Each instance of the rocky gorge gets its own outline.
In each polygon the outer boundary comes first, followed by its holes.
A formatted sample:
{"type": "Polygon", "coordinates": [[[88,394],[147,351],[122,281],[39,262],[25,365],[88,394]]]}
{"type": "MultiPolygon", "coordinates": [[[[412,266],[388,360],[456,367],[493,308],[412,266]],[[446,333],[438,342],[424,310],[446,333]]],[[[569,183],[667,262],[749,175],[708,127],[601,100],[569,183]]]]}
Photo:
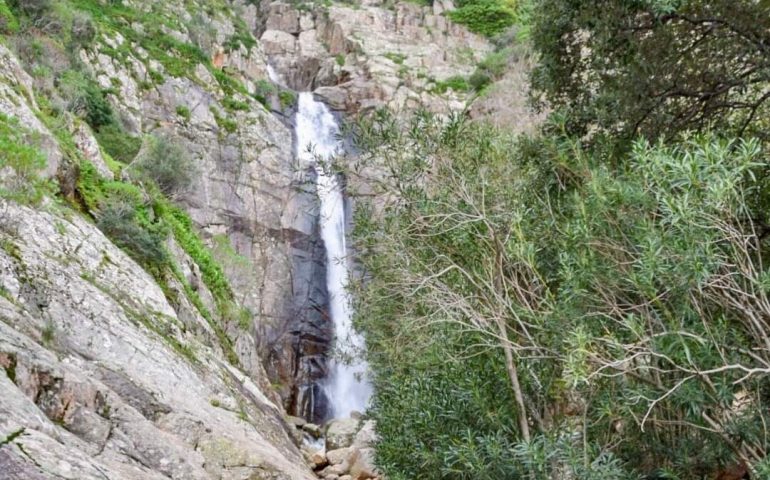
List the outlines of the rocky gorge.
{"type": "MultiPolygon", "coordinates": [[[[33,203],[7,195],[0,200],[0,367],[0,478],[15,479],[356,479],[377,478],[372,459],[376,425],[354,413],[350,419],[331,419],[334,399],[324,393],[335,339],[326,274],[329,266],[322,235],[316,164],[301,155],[294,128],[298,92],[310,92],[339,116],[351,119],[380,108],[406,112],[422,108],[441,113],[466,109],[471,93],[436,87],[454,76],[468,76],[492,45],[448,20],[443,13],[454,8],[448,0],[425,7],[410,3],[329,4],[244,1],[84,1],[60,3],[68,21],[32,22],[28,39],[4,24],[0,45],[0,113],[18,143],[32,145],[46,161],[38,173],[47,193],[33,203]],[[105,129],[79,114],[80,108],[90,112],[92,98],[68,97],[63,84],[73,68],[103,95],[112,125],[138,145],[133,157],[140,158],[152,148],[146,138],[170,138],[192,158],[191,185],[154,205],[142,221],[159,223],[169,271],[157,273],[129,252],[104,228],[100,200],[90,201],[94,190],[127,194],[133,160],[122,157],[129,148],[107,144],[105,129]],[[65,44],[56,38],[84,34],[88,41],[65,44]],[[279,83],[270,79],[269,69],[276,71],[279,83]],[[310,446],[322,436],[324,447],[310,446]]],[[[0,184],[24,183],[26,177],[11,165],[0,170],[0,184]]],[[[137,202],[153,203],[145,189],[137,202]]],[[[365,186],[349,179],[350,187],[365,192],[365,186]]]]}

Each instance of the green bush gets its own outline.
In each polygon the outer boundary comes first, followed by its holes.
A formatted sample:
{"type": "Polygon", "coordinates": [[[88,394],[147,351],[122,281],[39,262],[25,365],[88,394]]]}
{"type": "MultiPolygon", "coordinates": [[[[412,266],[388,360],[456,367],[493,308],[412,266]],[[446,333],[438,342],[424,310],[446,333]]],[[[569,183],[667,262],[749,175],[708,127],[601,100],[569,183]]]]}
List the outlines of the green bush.
{"type": "Polygon", "coordinates": [[[194,165],[189,153],[179,141],[170,136],[156,135],[148,138],[148,143],[143,153],[130,167],[131,171],[135,173],[138,178],[152,181],[165,196],[172,196],[190,187],[195,175],[194,165]]]}
{"type": "Polygon", "coordinates": [[[91,127],[96,130],[115,122],[113,111],[105,96],[105,92],[90,78],[80,71],[68,70],[58,80],[58,89],[66,102],[68,110],[84,118],[91,127]]]}
{"type": "Polygon", "coordinates": [[[162,269],[169,259],[164,247],[164,238],[159,234],[141,226],[137,220],[136,206],[130,202],[110,198],[97,214],[97,226],[103,232],[119,247],[124,250],[139,263],[153,270],[162,269]]]}
{"type": "Polygon", "coordinates": [[[95,134],[100,146],[114,159],[123,164],[130,164],[134,159],[138,153],[142,144],[142,140],[136,137],[132,137],[117,124],[113,123],[102,127],[95,134]]]}
{"type": "Polygon", "coordinates": [[[190,112],[189,108],[183,105],[180,105],[176,107],[176,113],[186,121],[186,122],[190,120],[191,116],[191,112],[190,112]]]}
{"type": "Polygon", "coordinates": [[[511,60],[512,53],[512,48],[508,47],[488,54],[478,65],[478,69],[494,78],[499,78],[504,74],[511,60]]]}
{"type": "Polygon", "coordinates": [[[19,24],[17,19],[13,12],[6,3],[5,0],[0,0],[0,34],[14,34],[18,32],[19,28],[19,24]]]}
{"type": "Polygon", "coordinates": [[[468,78],[468,83],[473,90],[478,92],[481,91],[490,84],[492,83],[492,79],[487,73],[477,70],[468,78]]]}
{"type": "Polygon", "coordinates": [[[225,97],[222,102],[223,107],[227,110],[232,112],[233,111],[246,111],[250,108],[248,103],[241,101],[235,99],[231,97],[225,97]]]}
{"type": "Polygon", "coordinates": [[[2,181],[0,183],[0,197],[9,198],[22,203],[38,203],[44,195],[52,190],[48,182],[42,180],[39,176],[40,171],[45,168],[47,162],[44,153],[36,146],[37,142],[36,136],[29,132],[20,125],[17,119],[0,113],[0,169],[2,181]]]}
{"type": "Polygon", "coordinates": [[[589,479],[638,478],[661,468],[684,480],[700,479],[742,459],[743,452],[768,452],[770,445],[763,432],[768,421],[770,353],[763,349],[770,328],[752,323],[764,312],[770,285],[765,234],[766,204],[753,202],[769,195],[759,143],[708,136],[681,138],[671,146],[635,142],[630,153],[611,156],[604,150],[585,150],[580,140],[563,136],[561,123],[549,123],[546,136],[520,139],[458,117],[442,122],[422,114],[401,130],[389,119],[361,126],[356,136],[365,166],[399,174],[378,184],[377,199],[392,198],[393,202],[358,209],[354,239],[367,280],[356,296],[356,322],[366,333],[368,359],[374,371],[374,416],[381,431],[376,458],[388,478],[574,478],[589,479]],[[733,407],[743,397],[747,407],[733,407]]]}
{"type": "Polygon", "coordinates": [[[164,247],[165,233],[162,227],[151,220],[149,200],[137,186],[117,181],[109,181],[101,177],[94,166],[89,162],[83,161],[79,166],[77,185],[77,191],[85,209],[95,217],[98,228],[118,246],[160,280],[168,264],[168,256],[164,247]]]}
{"type": "Polygon", "coordinates": [[[9,6],[17,11],[29,16],[35,19],[42,16],[44,14],[50,9],[53,3],[52,0],[7,0],[9,6]]]}
{"type": "Polygon", "coordinates": [[[293,107],[297,104],[298,98],[295,92],[288,90],[282,90],[279,94],[279,100],[282,108],[284,109],[293,107]]]}
{"type": "Polygon", "coordinates": [[[455,22],[467,26],[469,30],[490,37],[502,32],[511,26],[516,22],[516,14],[509,6],[505,5],[498,0],[474,0],[476,1],[466,3],[459,8],[448,13],[449,18],[455,22]]]}
{"type": "Polygon", "coordinates": [[[437,81],[431,92],[441,94],[445,93],[449,90],[452,90],[456,92],[465,92],[469,90],[470,86],[468,82],[465,77],[457,75],[458,76],[453,76],[443,81],[437,81]]]}
{"type": "Polygon", "coordinates": [[[267,106],[268,101],[271,96],[277,94],[277,88],[271,83],[267,80],[262,79],[255,82],[255,91],[253,94],[254,98],[264,105],[267,106]]]}
{"type": "Polygon", "coordinates": [[[74,48],[82,48],[92,44],[96,36],[96,27],[90,15],[81,11],[73,11],[70,23],[70,40],[74,48]]]}

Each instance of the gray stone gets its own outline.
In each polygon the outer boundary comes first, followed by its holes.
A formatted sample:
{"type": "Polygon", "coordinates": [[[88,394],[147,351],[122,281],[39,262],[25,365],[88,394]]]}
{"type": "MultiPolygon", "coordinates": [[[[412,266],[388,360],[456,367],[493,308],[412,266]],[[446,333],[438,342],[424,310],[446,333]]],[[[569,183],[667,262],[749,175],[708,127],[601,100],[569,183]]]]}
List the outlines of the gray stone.
{"type": "Polygon", "coordinates": [[[0,248],[0,285],[8,294],[0,297],[0,350],[6,364],[15,361],[15,385],[4,375],[0,375],[0,439],[23,428],[22,444],[35,465],[13,466],[29,478],[55,471],[69,478],[153,479],[158,478],[200,479],[219,478],[223,472],[236,467],[245,472],[284,472],[284,478],[313,479],[284,429],[281,411],[252,383],[205,345],[176,328],[177,315],[151,277],[88,222],[76,215],[65,217],[4,203],[5,215],[23,220],[14,236],[3,240],[17,245],[13,257],[0,248]],[[199,361],[195,367],[177,353],[169,341],[145,326],[142,319],[160,326],[165,334],[189,346],[199,361]],[[237,413],[215,407],[208,402],[221,391],[237,397],[249,420],[245,423],[237,413]],[[58,354],[50,353],[40,331],[51,328],[58,354]],[[27,291],[45,292],[46,306],[31,305],[27,291]]]}
{"type": "Polygon", "coordinates": [[[303,427],[307,424],[306,420],[302,418],[289,415],[285,417],[285,418],[288,424],[293,426],[299,429],[303,429],[303,427]]]}
{"type": "Polygon", "coordinates": [[[330,465],[337,465],[341,464],[347,460],[351,455],[353,453],[353,449],[349,447],[333,450],[329,450],[326,452],[326,456],[330,465]]]}
{"type": "Polygon", "coordinates": [[[376,423],[374,420],[366,420],[363,424],[358,432],[356,434],[352,446],[358,449],[373,448],[377,440],[376,423]]]}
{"type": "Polygon", "coordinates": [[[269,30],[278,30],[297,35],[300,31],[300,18],[299,11],[287,4],[278,2],[271,3],[266,14],[265,28],[269,30]]]}
{"type": "Polygon", "coordinates": [[[310,435],[314,438],[320,438],[323,432],[322,431],[321,427],[315,424],[311,423],[306,423],[301,429],[310,435]]]}
{"type": "Polygon", "coordinates": [[[337,419],[333,420],[327,425],[325,434],[327,451],[334,450],[351,446],[356,435],[360,424],[358,420],[347,418],[349,419],[337,419]]]}
{"type": "Polygon", "coordinates": [[[352,479],[359,480],[364,480],[377,478],[378,474],[374,466],[374,449],[371,448],[356,450],[349,460],[350,464],[349,472],[352,479]]]}
{"type": "Polygon", "coordinates": [[[278,30],[266,30],[262,35],[260,39],[266,54],[271,55],[280,55],[291,54],[296,51],[296,40],[294,36],[289,33],[278,30]]]}
{"type": "Polygon", "coordinates": [[[328,86],[326,87],[320,87],[314,90],[314,94],[322,101],[330,106],[330,108],[337,110],[345,110],[346,108],[349,95],[345,89],[339,86],[328,86]]]}

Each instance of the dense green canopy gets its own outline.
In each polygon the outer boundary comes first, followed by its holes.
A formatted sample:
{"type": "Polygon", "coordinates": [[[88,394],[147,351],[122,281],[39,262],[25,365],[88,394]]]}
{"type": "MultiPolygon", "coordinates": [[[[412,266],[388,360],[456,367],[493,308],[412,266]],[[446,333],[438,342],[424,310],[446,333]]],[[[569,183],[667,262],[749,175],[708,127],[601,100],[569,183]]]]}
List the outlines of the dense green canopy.
{"type": "Polygon", "coordinates": [[[570,131],[582,135],[597,126],[600,132],[620,136],[624,141],[641,134],[651,139],[661,135],[674,135],[679,131],[712,127],[737,135],[756,135],[766,140],[770,110],[770,2],[763,0],[544,0],[537,3],[532,35],[534,46],[541,55],[541,61],[532,79],[539,97],[555,107],[566,109],[570,131]]]}
{"type": "Polygon", "coordinates": [[[376,388],[373,414],[380,427],[379,462],[390,478],[513,479],[711,479],[725,470],[770,479],[768,412],[770,404],[770,271],[766,266],[768,229],[767,134],[770,118],[770,1],[604,1],[544,0],[535,4],[530,32],[540,62],[533,73],[534,96],[552,112],[538,135],[522,138],[457,117],[445,121],[418,114],[407,126],[386,115],[362,123],[356,133],[363,164],[389,173],[373,183],[388,201],[362,205],[356,238],[365,277],[357,294],[358,322],[367,335],[376,388]]]}

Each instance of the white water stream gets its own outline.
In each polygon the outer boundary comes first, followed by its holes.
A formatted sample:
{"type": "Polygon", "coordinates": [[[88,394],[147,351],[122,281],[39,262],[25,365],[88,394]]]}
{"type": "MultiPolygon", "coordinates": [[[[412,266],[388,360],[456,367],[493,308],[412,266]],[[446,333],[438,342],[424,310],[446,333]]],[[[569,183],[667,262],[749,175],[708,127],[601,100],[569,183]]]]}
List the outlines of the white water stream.
{"type": "Polygon", "coordinates": [[[331,172],[327,162],[340,152],[342,147],[339,138],[339,127],[336,119],[324,104],[315,100],[312,93],[303,92],[299,94],[295,130],[297,138],[298,154],[301,165],[314,164],[317,174],[317,189],[320,202],[320,228],[327,255],[327,288],[329,296],[329,312],[334,325],[335,338],[334,355],[330,362],[331,367],[325,390],[332,406],[334,418],[346,418],[354,411],[364,412],[371,395],[371,386],[367,377],[367,364],[360,358],[364,348],[364,338],[353,328],[351,300],[347,288],[349,273],[346,240],[346,220],[344,196],[337,175],[331,172]]]}

